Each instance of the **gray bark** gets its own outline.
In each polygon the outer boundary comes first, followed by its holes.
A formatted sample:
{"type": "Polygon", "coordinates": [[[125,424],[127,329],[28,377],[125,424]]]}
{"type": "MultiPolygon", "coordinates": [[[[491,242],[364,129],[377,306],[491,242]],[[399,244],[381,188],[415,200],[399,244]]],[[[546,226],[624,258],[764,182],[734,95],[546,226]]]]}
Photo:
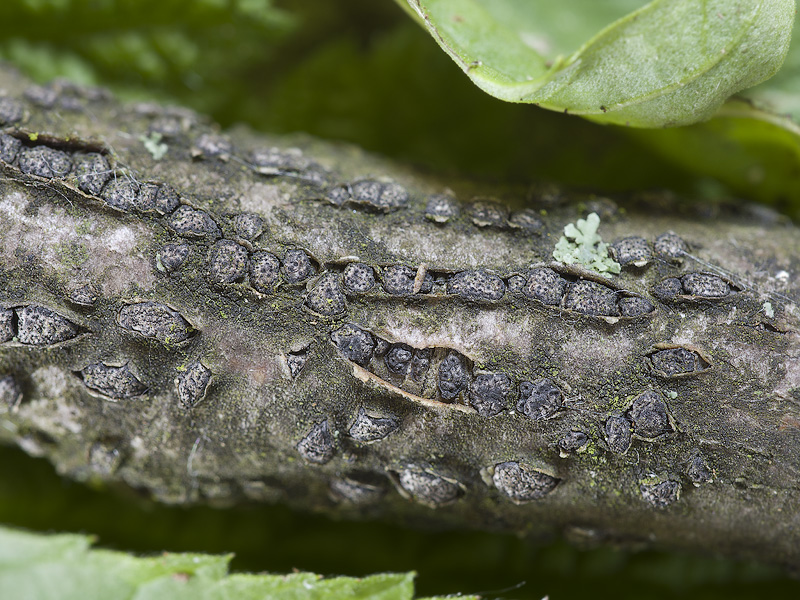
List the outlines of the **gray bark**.
{"type": "Polygon", "coordinates": [[[357,518],[385,517],[405,522],[510,531],[535,538],[559,533],[579,542],[654,545],[753,557],[794,568],[800,567],[800,339],[798,335],[800,236],[797,228],[766,212],[735,204],[691,209],[668,194],[644,194],[622,209],[612,199],[536,187],[488,186],[421,173],[345,146],[304,138],[275,138],[239,129],[224,135],[188,110],[116,103],[107,93],[60,83],[41,89],[0,70],[0,439],[51,460],[60,473],[79,479],[124,482],[168,503],[269,501],[357,518]],[[607,277],[552,262],[552,251],[565,225],[594,210],[602,216],[600,232],[624,265],[620,275],[607,277]]]}

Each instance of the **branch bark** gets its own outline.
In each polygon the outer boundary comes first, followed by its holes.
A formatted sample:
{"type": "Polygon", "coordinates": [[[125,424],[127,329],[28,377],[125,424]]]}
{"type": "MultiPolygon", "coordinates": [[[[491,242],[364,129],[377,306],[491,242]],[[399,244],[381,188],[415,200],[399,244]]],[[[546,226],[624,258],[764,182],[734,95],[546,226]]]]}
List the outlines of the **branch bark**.
{"type": "Polygon", "coordinates": [[[34,87],[6,69],[0,71],[0,230],[0,439],[50,459],[60,472],[74,478],[123,482],[170,503],[276,501],[355,518],[388,517],[403,522],[512,531],[536,538],[560,533],[580,542],[658,545],[758,558],[793,568],[800,566],[800,338],[798,332],[800,233],[778,217],[738,204],[693,209],[664,193],[630,199],[625,210],[607,198],[537,187],[489,186],[421,173],[348,147],[302,137],[278,138],[238,129],[224,136],[191,110],[116,103],[107,93],[63,83],[34,87]],[[564,226],[591,211],[602,214],[600,231],[624,269],[610,279],[550,261],[564,226]]]}

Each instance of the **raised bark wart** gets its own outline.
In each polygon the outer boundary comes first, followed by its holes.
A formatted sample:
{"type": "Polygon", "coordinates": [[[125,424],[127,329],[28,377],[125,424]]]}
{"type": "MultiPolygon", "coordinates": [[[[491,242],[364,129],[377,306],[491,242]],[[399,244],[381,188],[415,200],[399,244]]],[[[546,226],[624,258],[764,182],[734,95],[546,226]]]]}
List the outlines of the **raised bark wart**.
{"type": "Polygon", "coordinates": [[[0,126],[4,126],[16,124],[23,119],[25,113],[23,104],[18,100],[4,96],[0,96],[0,126]]]}
{"type": "Polygon", "coordinates": [[[255,172],[265,176],[296,175],[309,170],[321,171],[321,167],[311,159],[303,155],[302,151],[297,148],[282,149],[274,147],[266,147],[253,150],[248,158],[255,172]]]}
{"type": "Polygon", "coordinates": [[[526,284],[522,291],[525,296],[531,299],[539,301],[546,305],[555,306],[559,306],[566,291],[567,285],[567,281],[552,269],[545,267],[533,269],[526,274],[526,284]]]}
{"type": "Polygon", "coordinates": [[[675,277],[665,279],[657,283],[653,289],[653,294],[662,301],[684,302],[717,301],[725,300],[741,290],[739,286],[715,274],[696,272],[683,275],[679,278],[675,277]]]}
{"type": "Polygon", "coordinates": [[[193,208],[187,205],[181,205],[173,213],[168,222],[169,227],[182,237],[197,239],[210,238],[215,239],[221,236],[220,230],[216,223],[209,214],[204,211],[193,208]]]}
{"type": "Polygon", "coordinates": [[[178,397],[179,405],[184,409],[188,410],[193,408],[205,398],[211,381],[212,374],[211,370],[198,361],[186,366],[184,370],[179,373],[175,381],[178,397]]]}
{"type": "Polygon", "coordinates": [[[15,309],[17,322],[17,338],[21,344],[36,346],[44,346],[51,345],[66,341],[76,337],[80,332],[80,327],[66,318],[51,310],[41,306],[31,305],[15,309]]]}
{"type": "Polygon", "coordinates": [[[613,289],[593,281],[579,280],[569,286],[564,299],[564,308],[580,313],[593,316],[607,316],[612,317],[620,314],[617,304],[617,293],[613,289]]]}
{"type": "Polygon", "coordinates": [[[344,288],[349,293],[365,293],[372,289],[376,283],[375,274],[373,268],[366,264],[362,263],[348,263],[344,269],[343,276],[344,288]]]}
{"type": "Polygon", "coordinates": [[[172,272],[180,269],[190,255],[191,250],[189,245],[181,243],[171,243],[163,246],[159,251],[157,255],[157,261],[164,270],[172,272]]]}
{"type": "Polygon", "coordinates": [[[22,146],[21,141],[15,137],[7,134],[0,134],[0,160],[10,165],[14,162],[22,146]]]}
{"type": "Polygon", "coordinates": [[[521,466],[517,461],[510,461],[495,465],[492,480],[496,488],[515,503],[522,504],[531,502],[543,498],[555,489],[560,480],[548,474],[521,466]]]}
{"type": "Polygon", "coordinates": [[[683,287],[680,279],[674,277],[670,277],[663,280],[654,286],[653,291],[654,296],[661,300],[673,300],[683,293],[683,287]]]}
{"type": "Polygon", "coordinates": [[[33,175],[46,179],[63,178],[67,176],[72,169],[72,160],[66,152],[42,145],[30,148],[24,147],[19,150],[18,157],[19,168],[22,173],[33,175]]]}
{"type": "Polygon", "coordinates": [[[180,196],[171,186],[164,184],[159,187],[156,196],[156,200],[155,209],[159,214],[166,215],[173,213],[180,205],[180,196]]]}
{"type": "Polygon", "coordinates": [[[260,216],[251,213],[237,214],[233,219],[233,224],[236,234],[243,239],[251,241],[258,237],[263,232],[264,226],[264,221],[260,216]]]}
{"type": "Polygon", "coordinates": [[[699,487],[702,483],[709,483],[713,481],[714,475],[712,468],[708,464],[704,456],[699,451],[695,451],[689,460],[686,469],[686,475],[695,487],[699,487]]]}
{"type": "Polygon", "coordinates": [[[135,202],[139,192],[139,185],[124,175],[118,175],[106,185],[101,194],[102,198],[107,205],[122,212],[129,212],[135,208],[135,202]]]}
{"type": "Polygon", "coordinates": [[[122,307],[118,314],[117,322],[123,328],[147,338],[155,339],[164,344],[175,344],[185,341],[190,338],[194,330],[185,318],[177,311],[163,304],[155,302],[140,302],[122,307]]]}
{"type": "Polygon", "coordinates": [[[367,414],[362,405],[359,409],[358,415],[348,431],[349,436],[357,441],[366,443],[373,442],[383,439],[396,430],[399,426],[397,419],[393,417],[377,417],[367,414]]]}
{"type": "Polygon", "coordinates": [[[659,343],[648,356],[652,372],[657,376],[670,379],[690,377],[703,372],[711,367],[710,359],[703,353],[696,349],[679,346],[671,346],[659,343]]]}
{"type": "Polygon", "coordinates": [[[211,283],[215,285],[226,285],[243,281],[248,271],[249,259],[247,250],[239,244],[231,240],[224,239],[218,241],[210,248],[208,260],[208,273],[211,283]]]}
{"type": "Polygon", "coordinates": [[[430,368],[431,360],[433,351],[429,348],[416,349],[412,358],[410,368],[410,375],[413,380],[417,381],[421,381],[430,368]]]}
{"type": "Polygon", "coordinates": [[[399,471],[394,474],[399,487],[399,491],[405,496],[432,508],[434,508],[455,502],[463,493],[461,488],[456,481],[429,471],[421,467],[412,465],[399,471]]]}
{"type": "Polygon", "coordinates": [[[0,307],[0,343],[10,342],[16,336],[17,328],[17,320],[16,315],[13,309],[4,308],[0,307]]]}
{"type": "Polygon", "coordinates": [[[633,318],[647,315],[652,313],[655,309],[654,305],[648,300],[644,298],[632,296],[633,297],[623,297],[618,300],[618,306],[621,316],[633,318]]]}
{"type": "Polygon", "coordinates": [[[508,402],[513,393],[513,385],[511,379],[504,373],[478,374],[469,387],[468,403],[482,416],[487,417],[496,416],[507,408],[508,402]]]}
{"type": "Polygon", "coordinates": [[[506,228],[508,225],[508,210],[506,206],[495,201],[491,200],[476,200],[469,207],[469,213],[472,223],[476,226],[482,228],[492,227],[495,228],[506,228]]]}
{"type": "Polygon", "coordinates": [[[302,440],[297,444],[296,448],[301,457],[310,463],[320,465],[325,464],[331,460],[335,453],[334,439],[329,429],[328,419],[319,423],[315,424],[302,440]]]}
{"type": "Polygon", "coordinates": [[[629,420],[623,416],[616,415],[608,418],[605,424],[604,429],[606,440],[610,450],[618,454],[624,454],[630,448],[632,435],[631,424],[629,420]]]}
{"type": "Polygon", "coordinates": [[[340,277],[338,273],[329,272],[322,275],[314,284],[308,292],[305,299],[305,305],[311,310],[319,315],[328,316],[335,316],[344,313],[347,307],[346,299],[341,289],[340,281],[340,277]]]}
{"type": "Polygon", "coordinates": [[[445,194],[437,194],[429,197],[425,211],[425,217],[433,222],[442,224],[458,216],[460,212],[460,208],[458,202],[450,196],[445,194]]]}
{"type": "Polygon", "coordinates": [[[615,242],[609,246],[612,257],[622,266],[643,267],[647,265],[652,258],[652,253],[646,240],[641,237],[635,236],[622,239],[615,242]]]}
{"type": "Polygon", "coordinates": [[[482,271],[461,271],[451,276],[447,283],[447,294],[456,294],[468,299],[473,300],[495,301],[500,299],[504,296],[505,290],[505,285],[503,281],[495,275],[482,271]]]}
{"type": "Polygon", "coordinates": [[[285,254],[282,263],[282,271],[287,281],[291,284],[298,283],[307,279],[315,274],[316,270],[308,254],[302,250],[298,249],[288,249],[285,254]]]}
{"type": "Polygon", "coordinates": [[[582,451],[581,450],[585,447],[589,440],[588,436],[584,432],[571,430],[559,440],[558,445],[561,457],[566,458],[569,454],[582,451]]]}
{"type": "Polygon", "coordinates": [[[372,180],[365,180],[353,183],[350,188],[351,192],[350,202],[356,203],[381,212],[389,212],[403,208],[408,204],[409,198],[408,192],[400,185],[392,182],[388,183],[372,180]]]}
{"type": "Polygon", "coordinates": [[[646,391],[635,398],[628,413],[633,425],[633,430],[636,435],[645,439],[655,439],[674,431],[669,419],[666,405],[660,395],[653,391],[646,391]]]}
{"type": "Polygon", "coordinates": [[[96,153],[75,156],[74,172],[77,182],[78,188],[85,193],[92,196],[99,196],[111,176],[112,171],[109,162],[102,154],[96,153]]]}
{"type": "Polygon", "coordinates": [[[294,379],[300,374],[308,359],[308,347],[294,352],[289,352],[286,356],[287,365],[289,369],[291,377],[294,379]]]}
{"type": "Polygon", "coordinates": [[[387,491],[384,483],[378,481],[376,476],[369,477],[365,479],[364,475],[358,474],[351,474],[341,478],[335,479],[330,482],[330,488],[335,500],[347,502],[352,504],[361,505],[371,504],[380,500],[385,496],[387,491]]]}
{"type": "Polygon", "coordinates": [[[438,375],[438,389],[443,400],[448,401],[452,401],[458,397],[467,387],[470,380],[470,376],[467,364],[465,358],[455,351],[450,351],[440,364],[438,375]]]}
{"type": "Polygon", "coordinates": [[[672,232],[667,232],[658,236],[655,241],[654,246],[655,253],[658,258],[670,262],[679,262],[688,252],[688,246],[679,236],[672,232]]]}
{"type": "Polygon", "coordinates": [[[346,359],[365,368],[369,363],[375,350],[375,339],[370,333],[352,324],[347,324],[331,333],[331,339],[336,348],[346,359]]]}
{"type": "Polygon", "coordinates": [[[681,278],[683,287],[686,294],[700,298],[721,298],[729,295],[731,291],[729,284],[721,278],[715,275],[704,273],[690,273],[681,278]]]}
{"type": "Polygon", "coordinates": [[[418,293],[428,294],[432,290],[433,284],[433,278],[431,274],[427,272],[423,273],[422,281],[417,293],[415,288],[419,271],[404,265],[391,265],[383,269],[382,277],[384,290],[389,294],[403,296],[418,293]]]}
{"type": "Polygon", "coordinates": [[[524,381],[520,383],[520,397],[517,402],[516,411],[535,421],[553,417],[562,406],[563,393],[549,378],[542,378],[534,382],[524,381]]]}
{"type": "Polygon", "coordinates": [[[137,194],[133,202],[135,210],[141,213],[151,213],[155,212],[160,214],[164,214],[159,204],[159,195],[162,187],[155,183],[147,182],[139,183],[137,194]]]}
{"type": "Polygon", "coordinates": [[[79,373],[84,384],[88,389],[115,400],[135,397],[144,394],[147,388],[130,370],[127,365],[115,366],[101,362],[85,366],[79,373]]]}
{"type": "Polygon", "coordinates": [[[265,294],[270,294],[274,292],[275,287],[279,280],[280,272],[280,261],[275,255],[268,252],[256,252],[251,256],[249,272],[250,278],[250,284],[258,291],[265,294]]]}
{"type": "Polygon", "coordinates": [[[233,152],[233,145],[226,137],[216,134],[202,134],[196,139],[193,150],[194,157],[217,158],[223,160],[227,160],[233,152]]]}
{"type": "Polygon", "coordinates": [[[25,89],[24,96],[30,102],[42,108],[48,109],[53,107],[55,105],[58,98],[58,92],[52,85],[30,85],[25,89]]]}
{"type": "Polygon", "coordinates": [[[659,509],[663,509],[678,501],[682,492],[681,484],[677,481],[671,480],[667,480],[656,483],[645,483],[640,486],[640,490],[643,500],[650,505],[659,509]]]}
{"type": "Polygon", "coordinates": [[[506,285],[508,292],[513,293],[522,293],[527,283],[525,278],[520,275],[512,275],[506,280],[506,285]]]}
{"type": "Polygon", "coordinates": [[[544,227],[544,224],[535,211],[531,209],[522,209],[522,210],[514,212],[509,219],[508,224],[511,228],[519,229],[528,234],[540,234],[544,227]]]}
{"type": "Polygon", "coordinates": [[[342,206],[352,198],[350,186],[346,184],[340,184],[331,187],[324,193],[324,199],[336,206],[342,206]]]}
{"type": "Polygon", "coordinates": [[[406,344],[399,343],[393,345],[386,354],[385,359],[385,363],[389,371],[394,374],[404,376],[408,373],[414,351],[412,347],[406,344]]]}

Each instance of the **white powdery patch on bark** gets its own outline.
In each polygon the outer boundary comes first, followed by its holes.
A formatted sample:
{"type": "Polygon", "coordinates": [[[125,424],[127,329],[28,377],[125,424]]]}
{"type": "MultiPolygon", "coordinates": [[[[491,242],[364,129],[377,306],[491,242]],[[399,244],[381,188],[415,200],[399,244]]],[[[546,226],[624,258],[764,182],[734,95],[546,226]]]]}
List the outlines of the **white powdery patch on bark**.
{"type": "Polygon", "coordinates": [[[243,187],[242,193],[239,197],[239,208],[244,212],[250,212],[257,213],[266,218],[269,225],[273,227],[281,225],[271,214],[272,208],[286,204],[290,201],[290,195],[282,191],[281,187],[277,185],[260,182],[256,182],[248,186],[243,187]]]}
{"type": "Polygon", "coordinates": [[[32,421],[43,430],[54,435],[62,435],[64,430],[77,435],[83,430],[79,420],[80,414],[79,410],[62,401],[68,392],[68,376],[61,368],[54,366],[38,368],[30,375],[35,387],[34,398],[42,399],[38,402],[34,401],[30,405],[32,421]]]}
{"type": "Polygon", "coordinates": [[[796,410],[800,411],[800,400],[791,395],[792,390],[800,390],[800,334],[794,332],[787,334],[790,338],[791,342],[782,365],[782,367],[786,370],[782,378],[775,388],[775,393],[782,398],[791,398],[796,410]]]}
{"type": "Polygon", "coordinates": [[[139,244],[150,237],[150,233],[141,225],[119,225],[104,217],[90,216],[78,218],[69,214],[63,207],[44,205],[28,212],[30,198],[23,193],[15,192],[0,198],[0,223],[5,233],[0,239],[0,255],[8,267],[19,266],[22,262],[17,250],[22,249],[25,255],[32,255],[41,262],[51,274],[63,277],[78,285],[90,281],[100,285],[105,295],[120,295],[136,283],[142,291],[151,289],[155,281],[150,259],[138,249],[139,244]]]}
{"type": "Polygon", "coordinates": [[[247,378],[251,386],[260,387],[276,379],[286,376],[282,367],[282,359],[263,344],[260,338],[237,327],[220,322],[206,322],[199,325],[208,336],[213,337],[219,348],[218,359],[223,370],[243,375],[247,378]]]}
{"type": "Polygon", "coordinates": [[[629,334],[623,330],[618,330],[610,334],[601,332],[582,330],[575,330],[568,334],[564,342],[561,346],[561,364],[568,366],[564,371],[564,376],[570,376],[571,381],[578,382],[586,375],[602,375],[610,374],[624,366],[626,361],[634,350],[635,345],[629,334]]]}
{"type": "Polygon", "coordinates": [[[380,334],[385,334],[391,341],[405,343],[417,348],[443,347],[457,350],[474,360],[489,358],[485,353],[485,348],[504,348],[523,356],[528,356],[537,333],[536,319],[529,316],[514,315],[513,320],[505,317],[501,311],[484,311],[477,315],[454,313],[434,331],[425,331],[416,326],[411,326],[400,317],[390,318],[387,322],[385,332],[374,332],[380,334]]]}
{"type": "Polygon", "coordinates": [[[506,240],[505,237],[497,234],[487,235],[479,231],[466,235],[454,229],[434,229],[434,225],[418,225],[400,226],[376,223],[369,230],[367,234],[372,239],[381,241],[389,252],[411,262],[427,262],[431,267],[464,269],[471,268],[508,269],[509,267],[523,269],[526,264],[539,257],[527,252],[523,243],[515,239],[506,240]]]}

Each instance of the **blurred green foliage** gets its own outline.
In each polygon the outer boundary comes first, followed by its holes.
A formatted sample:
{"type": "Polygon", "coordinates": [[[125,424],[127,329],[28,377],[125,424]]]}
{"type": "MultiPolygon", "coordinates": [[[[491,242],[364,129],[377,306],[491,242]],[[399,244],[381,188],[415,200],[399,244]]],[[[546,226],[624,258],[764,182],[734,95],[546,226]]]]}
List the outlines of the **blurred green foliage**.
{"type": "Polygon", "coordinates": [[[140,600],[265,600],[298,600],[411,600],[413,596],[413,574],[379,574],[360,579],[343,577],[323,579],[311,573],[293,573],[286,575],[248,574],[228,574],[229,556],[163,553],[153,557],[134,557],[126,553],[91,549],[89,537],[74,534],[38,535],[0,527],[0,589],[5,597],[17,600],[41,600],[48,598],[63,600],[103,600],[129,598],[140,600]]]}

